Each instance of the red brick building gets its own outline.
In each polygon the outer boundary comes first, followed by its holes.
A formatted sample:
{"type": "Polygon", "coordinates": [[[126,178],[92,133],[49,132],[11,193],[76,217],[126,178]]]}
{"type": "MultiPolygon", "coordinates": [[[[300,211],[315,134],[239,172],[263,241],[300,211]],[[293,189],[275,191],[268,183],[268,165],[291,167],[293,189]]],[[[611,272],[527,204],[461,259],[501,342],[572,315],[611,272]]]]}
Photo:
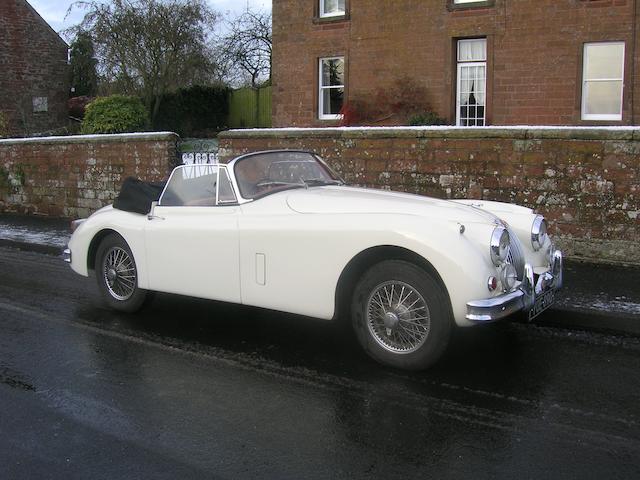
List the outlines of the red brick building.
{"type": "Polygon", "coordinates": [[[359,117],[369,124],[406,124],[410,116],[431,110],[453,125],[636,125],[640,121],[639,30],[640,1],[630,0],[273,0],[273,126],[330,126],[359,117]]]}
{"type": "Polygon", "coordinates": [[[67,104],[69,88],[68,65],[68,46],[60,37],[25,0],[0,0],[0,110],[6,118],[10,135],[21,135],[47,131],[67,125],[68,119],[67,104]]]}

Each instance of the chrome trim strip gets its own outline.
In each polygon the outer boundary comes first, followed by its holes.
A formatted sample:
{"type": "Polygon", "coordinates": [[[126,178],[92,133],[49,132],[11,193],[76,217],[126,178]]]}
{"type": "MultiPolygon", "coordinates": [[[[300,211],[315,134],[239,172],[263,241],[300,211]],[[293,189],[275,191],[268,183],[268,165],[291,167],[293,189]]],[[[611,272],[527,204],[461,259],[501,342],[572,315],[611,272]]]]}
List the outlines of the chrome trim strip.
{"type": "Polygon", "coordinates": [[[535,292],[534,275],[533,268],[529,263],[525,264],[525,269],[523,281],[520,287],[525,295],[525,300],[523,304],[523,308],[528,310],[532,307],[535,302],[535,292]]]}
{"type": "Polygon", "coordinates": [[[72,259],[72,254],[70,249],[68,248],[67,248],[63,250],[63,255],[62,253],[63,261],[64,261],[68,263],[71,263],[72,259]]]}
{"type": "Polygon", "coordinates": [[[560,250],[555,250],[552,256],[552,263],[551,272],[555,280],[555,284],[554,285],[556,289],[562,288],[563,284],[563,258],[562,254],[560,250]]]}

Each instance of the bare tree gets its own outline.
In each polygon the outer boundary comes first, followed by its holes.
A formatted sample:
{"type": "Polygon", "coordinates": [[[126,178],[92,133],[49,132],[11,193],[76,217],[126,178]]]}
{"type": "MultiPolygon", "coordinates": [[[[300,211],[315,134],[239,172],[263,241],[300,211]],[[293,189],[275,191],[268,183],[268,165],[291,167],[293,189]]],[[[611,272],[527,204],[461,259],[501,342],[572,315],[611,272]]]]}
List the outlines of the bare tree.
{"type": "Polygon", "coordinates": [[[184,86],[211,83],[215,77],[214,55],[210,47],[214,27],[219,15],[209,7],[205,0],[88,0],[75,2],[71,7],[87,9],[83,21],[75,28],[91,32],[99,62],[99,70],[104,79],[106,85],[116,86],[120,93],[140,95],[149,109],[152,119],[156,117],[163,94],[184,86]]]}
{"type": "Polygon", "coordinates": [[[228,22],[228,32],[221,40],[221,48],[228,72],[233,83],[238,83],[238,79],[248,78],[251,86],[255,88],[271,81],[272,45],[272,20],[271,13],[248,9],[243,14],[228,22]]]}

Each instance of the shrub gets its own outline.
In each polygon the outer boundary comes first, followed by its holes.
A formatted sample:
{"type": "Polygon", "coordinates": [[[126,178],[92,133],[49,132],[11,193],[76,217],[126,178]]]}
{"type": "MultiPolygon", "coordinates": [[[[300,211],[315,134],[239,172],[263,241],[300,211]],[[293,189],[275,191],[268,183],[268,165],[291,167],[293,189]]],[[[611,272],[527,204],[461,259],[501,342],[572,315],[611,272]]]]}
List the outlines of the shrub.
{"type": "MultiPolygon", "coordinates": [[[[383,88],[379,88],[363,96],[349,99],[352,110],[348,125],[408,125],[412,119],[420,117],[420,122],[424,119],[429,120],[428,115],[431,110],[431,94],[423,84],[409,77],[398,78],[393,84],[383,88]]],[[[443,121],[434,115],[433,120],[443,121]]]]}
{"type": "Polygon", "coordinates": [[[85,96],[77,96],[69,99],[67,103],[70,116],[76,119],[80,119],[80,120],[84,118],[86,108],[88,104],[95,100],[95,97],[85,96]]]}
{"type": "Polygon", "coordinates": [[[436,112],[430,111],[426,111],[414,115],[409,118],[409,125],[413,126],[434,125],[447,125],[448,123],[446,120],[438,116],[436,112]]]}
{"type": "Polygon", "coordinates": [[[85,134],[108,133],[123,133],[140,131],[145,130],[148,124],[148,115],[145,107],[139,98],[120,95],[114,95],[110,96],[98,98],[86,106],[84,119],[82,125],[81,132],[85,134]]]}
{"type": "Polygon", "coordinates": [[[155,130],[168,130],[173,131],[184,137],[194,136],[201,132],[209,130],[222,130],[225,126],[229,109],[229,89],[221,86],[196,86],[180,89],[173,93],[167,94],[162,97],[159,109],[153,124],[155,130]]]}

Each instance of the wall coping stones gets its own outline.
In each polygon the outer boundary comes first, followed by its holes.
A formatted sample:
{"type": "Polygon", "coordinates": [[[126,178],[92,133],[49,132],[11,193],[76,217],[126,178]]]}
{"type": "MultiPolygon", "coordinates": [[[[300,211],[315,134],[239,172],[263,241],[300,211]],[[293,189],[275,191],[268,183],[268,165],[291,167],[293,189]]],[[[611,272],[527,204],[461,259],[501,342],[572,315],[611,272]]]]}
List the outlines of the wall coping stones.
{"type": "Polygon", "coordinates": [[[306,138],[337,138],[350,139],[365,138],[369,139],[378,138],[442,138],[465,139],[520,139],[524,140],[539,139],[598,140],[640,140],[640,127],[628,126],[603,127],[519,126],[483,127],[422,126],[417,127],[351,127],[317,128],[281,128],[259,129],[236,129],[223,132],[219,134],[219,139],[306,138]]]}
{"type": "Polygon", "coordinates": [[[138,133],[110,134],[86,135],[58,136],[42,137],[16,138],[0,139],[0,146],[7,146],[29,144],[67,144],[90,143],[125,143],[133,141],[179,141],[179,136],[173,132],[140,132],[138,133]]]}

